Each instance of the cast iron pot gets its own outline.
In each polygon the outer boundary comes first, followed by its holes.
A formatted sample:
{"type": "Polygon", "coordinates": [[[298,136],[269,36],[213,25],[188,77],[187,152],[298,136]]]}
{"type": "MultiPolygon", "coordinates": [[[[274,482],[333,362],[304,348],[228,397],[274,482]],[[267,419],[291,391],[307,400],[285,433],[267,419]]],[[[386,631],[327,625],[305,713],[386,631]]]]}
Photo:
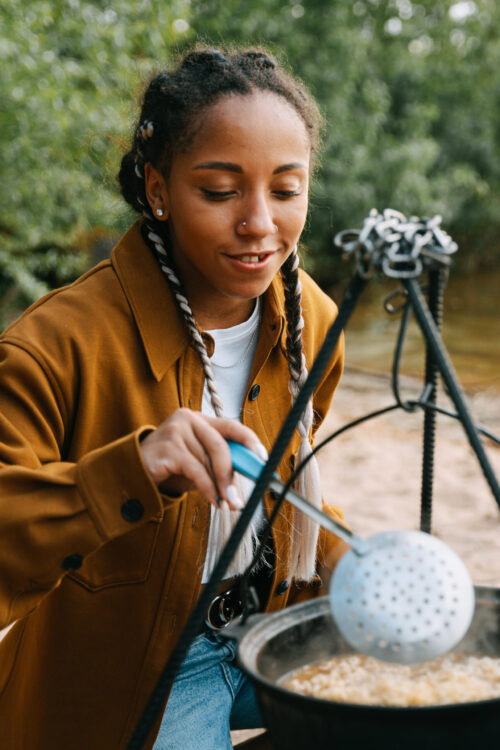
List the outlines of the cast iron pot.
{"type": "MultiPolygon", "coordinates": [[[[282,676],[305,665],[337,655],[353,653],[352,649],[339,633],[331,616],[328,598],[324,597],[300,604],[271,615],[259,615],[249,619],[245,627],[231,626],[232,636],[239,640],[238,655],[240,666],[252,679],[266,727],[276,750],[356,750],[360,748],[377,750],[471,750],[479,744],[483,747],[500,747],[500,699],[432,707],[378,707],[339,703],[296,694],[276,684],[282,676]]],[[[500,588],[476,587],[476,610],[471,628],[456,650],[500,657],[500,588]]]]}

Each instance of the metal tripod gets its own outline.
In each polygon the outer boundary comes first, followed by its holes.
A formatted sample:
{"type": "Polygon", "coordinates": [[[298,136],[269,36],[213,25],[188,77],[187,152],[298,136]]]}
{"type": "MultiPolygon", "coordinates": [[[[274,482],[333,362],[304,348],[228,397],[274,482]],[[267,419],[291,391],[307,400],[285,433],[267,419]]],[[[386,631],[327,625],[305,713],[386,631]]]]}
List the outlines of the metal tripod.
{"type": "Polygon", "coordinates": [[[422,473],[421,512],[421,530],[431,532],[432,495],[434,467],[435,424],[436,412],[434,408],[439,374],[456,409],[458,418],[462,425],[496,501],[500,508],[500,487],[466,403],[463,392],[440,334],[443,292],[452,255],[457,249],[457,245],[440,227],[441,217],[424,220],[413,217],[409,219],[397,211],[386,209],[382,215],[372,209],[361,230],[347,230],[338,234],[333,241],[347,254],[356,258],[357,272],[351,283],[357,285],[356,276],[366,280],[375,274],[382,274],[400,281],[406,293],[408,306],[415,316],[426,342],[426,367],[423,397],[417,404],[425,409],[422,473]],[[428,272],[428,305],[417,280],[424,270],[428,272]]]}

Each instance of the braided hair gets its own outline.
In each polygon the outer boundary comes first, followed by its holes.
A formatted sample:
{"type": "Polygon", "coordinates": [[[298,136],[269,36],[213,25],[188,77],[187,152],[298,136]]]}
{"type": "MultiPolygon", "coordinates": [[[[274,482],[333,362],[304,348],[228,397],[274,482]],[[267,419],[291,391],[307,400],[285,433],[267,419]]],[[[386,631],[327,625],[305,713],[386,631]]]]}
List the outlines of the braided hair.
{"type": "MultiPolygon", "coordinates": [[[[283,70],[272,56],[260,49],[239,50],[227,55],[216,49],[197,48],[186,55],[174,70],[161,72],[152,79],[145,93],[140,117],[134,132],[130,151],[123,157],[118,178],[124,198],[144,219],[142,230],[145,241],[155,254],[181,312],[202,364],[213,410],[217,416],[223,416],[223,404],[218,394],[209,355],[180,280],[168,251],[168,232],[164,223],[154,217],[146,196],[144,166],[148,162],[168,177],[174,155],[187,150],[201,127],[203,113],[223,97],[231,94],[248,95],[257,91],[267,91],[283,98],[293,107],[303,121],[310,141],[312,156],[317,152],[321,119],[316,104],[300,83],[283,70]]],[[[287,326],[286,348],[289,371],[289,389],[293,400],[296,396],[308,373],[302,346],[301,286],[298,271],[298,256],[296,247],[281,268],[284,289],[287,326]]],[[[303,580],[310,580],[315,575],[317,542],[319,526],[302,513],[296,511],[288,564],[290,573],[303,580]]],[[[321,493],[318,466],[312,458],[298,479],[295,488],[317,507],[321,507],[321,493]]],[[[237,519],[224,505],[218,511],[217,523],[211,523],[210,535],[219,555],[237,519]]],[[[229,575],[241,573],[251,561],[256,538],[255,528],[251,527],[238,552],[229,575]]],[[[311,451],[310,438],[313,425],[313,409],[310,401],[298,425],[301,440],[298,461],[303,460],[311,451]]]]}

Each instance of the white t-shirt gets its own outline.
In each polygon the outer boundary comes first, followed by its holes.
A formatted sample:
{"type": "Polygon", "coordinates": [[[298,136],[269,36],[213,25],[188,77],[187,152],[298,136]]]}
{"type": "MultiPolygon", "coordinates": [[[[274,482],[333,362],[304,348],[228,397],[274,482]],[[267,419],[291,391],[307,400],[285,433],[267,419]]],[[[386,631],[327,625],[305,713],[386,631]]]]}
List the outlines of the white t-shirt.
{"type": "MultiPolygon", "coordinates": [[[[261,302],[258,298],[252,314],[246,321],[233,327],[205,331],[214,339],[214,348],[211,363],[218,393],[222,401],[224,417],[240,421],[242,409],[254,356],[256,351],[260,321],[260,312],[261,302]]],[[[201,583],[206,583],[215,565],[215,550],[208,548],[201,583]]],[[[202,413],[215,417],[207,386],[205,381],[202,403],[202,413]]],[[[246,493],[245,501],[249,497],[254,485],[252,481],[242,478],[246,493]]],[[[260,524],[264,518],[262,508],[259,504],[254,516],[254,523],[260,524]]],[[[211,524],[218,522],[215,508],[211,505],[211,524]]]]}

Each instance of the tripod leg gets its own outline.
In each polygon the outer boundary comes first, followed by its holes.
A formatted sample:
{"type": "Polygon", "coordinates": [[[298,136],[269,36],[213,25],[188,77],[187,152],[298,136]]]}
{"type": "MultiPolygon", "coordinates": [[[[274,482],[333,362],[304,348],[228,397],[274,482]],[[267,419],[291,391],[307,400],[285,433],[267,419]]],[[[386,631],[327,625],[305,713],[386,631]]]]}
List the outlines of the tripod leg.
{"type": "MultiPolygon", "coordinates": [[[[420,528],[423,532],[431,533],[432,525],[432,513],[435,443],[436,419],[436,412],[432,409],[426,409],[424,415],[424,430],[422,468],[421,503],[420,528]]],[[[442,304],[444,287],[447,279],[447,272],[440,268],[429,271],[429,285],[428,306],[438,331],[440,331],[442,322],[442,304]]],[[[439,375],[439,370],[430,345],[426,346],[426,359],[425,382],[428,396],[426,400],[430,403],[436,403],[439,375]]]]}
{"type": "Polygon", "coordinates": [[[411,304],[425,339],[432,352],[470,443],[477,457],[484,475],[490,487],[496,502],[500,507],[500,486],[481,442],[465,401],[463,394],[453,367],[433,319],[426,305],[418,283],[412,279],[404,279],[403,283],[408,293],[411,304]]]}

